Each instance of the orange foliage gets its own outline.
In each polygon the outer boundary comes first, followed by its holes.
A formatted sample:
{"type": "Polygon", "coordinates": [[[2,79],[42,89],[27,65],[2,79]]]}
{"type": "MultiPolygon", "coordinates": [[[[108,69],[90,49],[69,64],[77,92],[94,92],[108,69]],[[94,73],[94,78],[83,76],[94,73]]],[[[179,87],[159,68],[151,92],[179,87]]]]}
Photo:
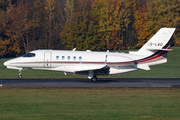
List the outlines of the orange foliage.
{"type": "Polygon", "coordinates": [[[135,12],[134,17],[135,15],[134,29],[135,27],[137,34],[136,33],[137,40],[138,38],[137,45],[135,46],[140,47],[144,45],[144,44],[147,40],[147,35],[148,37],[151,33],[151,32],[146,30],[146,27],[147,23],[145,15],[148,11],[146,6],[144,4],[143,6],[138,8],[135,12]]]}

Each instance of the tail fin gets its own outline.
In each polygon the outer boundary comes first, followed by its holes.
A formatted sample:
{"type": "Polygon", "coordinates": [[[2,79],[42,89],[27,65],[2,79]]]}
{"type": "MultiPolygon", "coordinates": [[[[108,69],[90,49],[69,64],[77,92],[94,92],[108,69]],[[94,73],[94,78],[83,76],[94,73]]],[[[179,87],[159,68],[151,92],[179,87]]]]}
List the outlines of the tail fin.
{"type": "Polygon", "coordinates": [[[160,50],[166,51],[169,50],[171,41],[171,38],[175,30],[175,28],[161,28],[146,44],[140,49],[139,49],[138,53],[140,53],[142,55],[147,55],[147,56],[151,55],[160,50]]]}
{"type": "Polygon", "coordinates": [[[142,55],[144,57],[136,61],[137,65],[138,68],[142,69],[149,70],[149,66],[151,65],[155,65],[165,63],[167,62],[167,54],[169,51],[171,41],[171,37],[172,37],[175,30],[175,28],[162,28],[146,43],[145,44],[145,45],[138,50],[140,51],[134,52],[130,52],[130,54],[142,55]]]}

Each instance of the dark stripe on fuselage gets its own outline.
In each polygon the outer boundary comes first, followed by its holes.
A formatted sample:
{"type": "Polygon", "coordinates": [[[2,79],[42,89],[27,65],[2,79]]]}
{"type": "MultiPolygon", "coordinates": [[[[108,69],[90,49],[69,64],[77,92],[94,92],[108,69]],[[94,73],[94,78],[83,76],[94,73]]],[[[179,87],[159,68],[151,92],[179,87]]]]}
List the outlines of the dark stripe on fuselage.
{"type": "MultiPolygon", "coordinates": [[[[135,61],[138,63],[147,62],[153,60],[162,56],[166,55],[169,51],[160,50],[158,51],[152,55],[151,56],[135,61]]],[[[163,48],[165,49],[169,49],[170,47],[169,45],[167,48],[163,48]]]]}

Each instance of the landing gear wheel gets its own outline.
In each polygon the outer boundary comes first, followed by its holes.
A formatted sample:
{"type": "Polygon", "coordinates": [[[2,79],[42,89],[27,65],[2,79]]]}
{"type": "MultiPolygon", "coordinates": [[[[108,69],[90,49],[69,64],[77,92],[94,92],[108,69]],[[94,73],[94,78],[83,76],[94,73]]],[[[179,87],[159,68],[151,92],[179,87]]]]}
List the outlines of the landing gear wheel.
{"type": "Polygon", "coordinates": [[[94,77],[90,79],[94,82],[98,81],[97,80],[97,76],[92,76],[94,77]]]}
{"type": "Polygon", "coordinates": [[[22,74],[21,69],[19,69],[19,75],[18,76],[20,80],[22,77],[21,72],[22,74]]]}
{"type": "Polygon", "coordinates": [[[23,78],[22,77],[22,75],[18,75],[19,79],[23,78]]]}

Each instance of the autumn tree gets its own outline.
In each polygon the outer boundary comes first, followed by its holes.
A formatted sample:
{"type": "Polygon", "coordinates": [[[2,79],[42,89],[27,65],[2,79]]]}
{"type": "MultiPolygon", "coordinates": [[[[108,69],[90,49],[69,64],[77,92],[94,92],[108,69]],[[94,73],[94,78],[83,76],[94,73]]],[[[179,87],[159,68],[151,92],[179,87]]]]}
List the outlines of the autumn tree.
{"type": "Polygon", "coordinates": [[[179,37],[180,33],[180,0],[59,0],[30,0],[32,1],[24,0],[0,0],[0,43],[1,57],[19,56],[34,49],[72,49],[75,47],[79,50],[86,50],[86,49],[102,51],[108,50],[113,50],[128,49],[140,47],[150,38],[152,34],[156,32],[162,27],[177,27],[173,40],[174,45],[178,46],[180,45],[180,41],[179,37]]]}
{"type": "Polygon", "coordinates": [[[95,23],[96,21],[98,26],[97,29],[98,29],[96,35],[97,33],[98,38],[101,42],[101,46],[104,47],[101,49],[105,50],[110,49],[109,42],[110,44],[111,39],[114,39],[111,37],[111,33],[113,29],[113,25],[112,27],[113,22],[112,13],[113,15],[114,6],[113,2],[110,0],[95,0],[92,5],[91,16],[95,19],[95,23]]]}
{"type": "Polygon", "coordinates": [[[121,48],[118,49],[122,49],[127,48],[128,44],[127,46],[128,40],[128,36],[127,34],[129,30],[128,30],[130,26],[131,21],[130,20],[131,15],[130,2],[125,0],[115,0],[116,6],[115,10],[113,14],[114,18],[114,22],[113,25],[115,26],[115,30],[117,35],[119,39],[120,42],[121,40],[121,48]]]}
{"type": "Polygon", "coordinates": [[[133,12],[136,6],[135,5],[135,0],[128,0],[130,1],[124,0],[95,0],[93,4],[92,5],[92,10],[91,12],[93,17],[96,18],[99,26],[98,34],[101,34],[102,38],[99,38],[106,44],[106,48],[111,50],[115,50],[120,49],[133,47],[135,43],[134,38],[133,22],[134,18],[133,12]]]}
{"type": "MultiPolygon", "coordinates": [[[[32,34],[28,31],[30,30],[32,25],[31,21],[26,17],[28,17],[28,13],[27,13],[30,9],[29,5],[28,3],[24,3],[24,1],[21,1],[21,3],[19,3],[17,7],[13,5],[10,7],[9,11],[10,11],[7,18],[6,17],[6,21],[5,23],[7,27],[6,26],[6,30],[5,34],[10,37],[9,38],[10,40],[14,40],[20,44],[17,44],[21,47],[23,46],[26,53],[29,52],[29,35],[32,34]]],[[[20,53],[20,51],[17,52],[20,53]]]]}
{"type": "Polygon", "coordinates": [[[52,1],[50,0],[45,1],[43,0],[35,0],[34,5],[33,3],[34,9],[34,17],[30,17],[33,18],[34,18],[33,21],[34,27],[32,32],[35,31],[34,35],[34,40],[31,45],[37,44],[39,45],[32,46],[32,49],[61,49],[60,38],[59,39],[59,34],[63,28],[66,21],[66,17],[64,9],[65,5],[65,0],[61,0],[61,2],[60,2],[57,0],[52,1]]]}
{"type": "MultiPolygon", "coordinates": [[[[142,1],[138,0],[137,2],[137,6],[134,15],[135,20],[134,21],[134,27],[136,31],[135,37],[137,38],[137,43],[136,47],[142,47],[146,42],[149,38],[149,37],[152,33],[151,32],[147,30],[147,26],[148,22],[146,16],[147,12],[148,13],[147,5],[146,1],[144,4],[142,1]]],[[[145,1],[147,0],[143,0],[145,1]]]]}
{"type": "Polygon", "coordinates": [[[27,13],[26,12],[28,8],[29,10],[28,4],[22,2],[18,4],[14,4],[16,5],[11,4],[11,1],[6,1],[8,5],[5,9],[1,11],[1,14],[3,19],[1,19],[2,28],[4,29],[1,33],[2,35],[0,36],[3,36],[0,41],[1,44],[0,49],[2,49],[2,51],[5,51],[2,54],[7,56],[12,55],[18,55],[23,53],[22,47],[23,48],[24,46],[25,51],[28,51],[28,42],[27,37],[29,27],[30,29],[31,23],[25,18],[27,17],[27,13]],[[26,38],[26,40],[24,39],[26,38]],[[16,7],[17,6],[19,7],[16,7]]]}
{"type": "Polygon", "coordinates": [[[176,45],[180,45],[180,40],[179,35],[180,27],[179,29],[180,23],[180,0],[152,0],[148,2],[148,9],[149,11],[147,15],[147,19],[148,23],[147,26],[147,30],[151,31],[153,33],[157,32],[161,27],[172,27],[177,28],[173,38],[174,40],[173,44],[174,43],[176,45]]]}
{"type": "Polygon", "coordinates": [[[90,49],[93,50],[101,50],[101,48],[103,48],[98,46],[99,41],[96,34],[95,34],[97,31],[95,23],[91,18],[91,16],[90,16],[86,6],[90,5],[88,4],[89,2],[88,0],[86,1],[81,2],[79,1],[74,1],[74,5],[76,5],[81,6],[82,7],[78,7],[74,6],[74,11],[76,11],[77,12],[73,13],[72,18],[71,20],[67,22],[64,28],[64,30],[65,31],[61,32],[60,37],[62,39],[65,49],[72,49],[76,47],[77,49],[82,50],[90,49]],[[81,5],[86,5],[84,6],[81,5]]]}
{"type": "Polygon", "coordinates": [[[118,20],[120,21],[119,25],[120,23],[121,33],[121,37],[123,42],[123,46],[127,49],[133,48],[134,47],[136,43],[135,34],[134,25],[133,27],[134,23],[134,12],[136,8],[136,1],[134,0],[118,0],[118,4],[117,9],[119,11],[118,20]]]}
{"type": "MultiPolygon", "coordinates": [[[[73,9],[73,13],[72,20],[67,23],[65,27],[65,30],[61,33],[63,41],[64,41],[64,45],[69,49],[77,46],[83,49],[94,48],[91,50],[116,50],[121,49],[125,46],[127,48],[131,47],[136,44],[135,43],[133,29],[133,22],[134,18],[133,13],[135,5],[135,1],[115,0],[116,1],[108,0],[96,0],[92,1],[91,8],[89,6],[89,11],[83,10],[85,9],[87,4],[82,4],[82,0],[74,0],[73,5],[75,5],[73,9]],[[82,5],[86,6],[84,7],[78,7],[82,5]],[[76,9],[76,5],[78,6],[76,9]]],[[[71,3],[69,6],[73,4],[70,2],[68,3],[71,3]]],[[[69,12],[70,14],[70,9],[69,12]]]]}

